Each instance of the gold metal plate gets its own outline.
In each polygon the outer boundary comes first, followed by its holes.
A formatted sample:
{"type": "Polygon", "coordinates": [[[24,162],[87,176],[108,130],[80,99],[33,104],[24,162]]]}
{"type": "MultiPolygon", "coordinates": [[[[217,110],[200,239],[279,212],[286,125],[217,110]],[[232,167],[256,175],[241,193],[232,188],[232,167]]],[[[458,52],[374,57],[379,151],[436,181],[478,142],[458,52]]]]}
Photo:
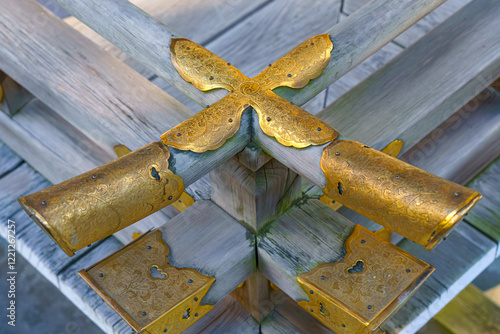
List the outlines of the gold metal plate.
{"type": "Polygon", "coordinates": [[[83,279],[137,332],[154,334],[159,333],[165,333],[175,334],[183,331],[211,310],[213,306],[200,304],[215,279],[188,268],[177,268],[169,265],[168,256],[169,248],[162,238],[159,229],[146,234],[103,260],[86,269],[79,272],[83,279]]]}
{"type": "Polygon", "coordinates": [[[402,306],[429,276],[434,271],[433,267],[383,240],[373,233],[358,224],[345,244],[347,252],[344,260],[339,262],[321,264],[311,271],[298,276],[298,281],[312,300],[299,302],[301,306],[328,327],[337,333],[356,334],[375,332],[384,322],[402,306]]]}
{"type": "Polygon", "coordinates": [[[274,138],[283,145],[303,148],[312,145],[319,145],[335,139],[338,135],[337,131],[326,123],[311,115],[301,108],[273,93],[272,89],[281,86],[296,88],[304,87],[310,80],[318,77],[329,62],[333,45],[327,34],[309,38],[252,79],[247,78],[236,68],[201,46],[187,39],[172,39],[170,47],[173,64],[184,79],[203,91],[219,88],[227,89],[231,92],[224,98],[162,135],[162,140],[166,145],[183,150],[190,150],[198,153],[217,149],[238,131],[243,110],[251,105],[259,115],[259,122],[263,132],[274,138]]]}
{"type": "Polygon", "coordinates": [[[439,177],[415,167],[374,149],[355,141],[336,140],[324,149],[321,161],[321,166],[328,182],[323,192],[330,198],[401,235],[424,246],[430,250],[442,240],[482,196],[478,192],[439,177]]]}
{"type": "Polygon", "coordinates": [[[71,257],[76,251],[94,242],[102,239],[159,210],[174,202],[180,197],[184,190],[183,180],[168,169],[168,161],[170,153],[167,147],[161,142],[155,142],[144,146],[118,159],[78,176],[38,192],[19,199],[20,204],[33,220],[71,257]]]}

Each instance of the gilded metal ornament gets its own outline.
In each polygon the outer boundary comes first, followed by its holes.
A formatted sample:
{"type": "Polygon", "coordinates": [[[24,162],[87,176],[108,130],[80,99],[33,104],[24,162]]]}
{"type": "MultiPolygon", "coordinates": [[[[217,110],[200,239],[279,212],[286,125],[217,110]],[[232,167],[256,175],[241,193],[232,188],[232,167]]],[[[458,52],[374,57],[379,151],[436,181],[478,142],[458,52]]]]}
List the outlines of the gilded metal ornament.
{"type": "Polygon", "coordinates": [[[344,260],[334,263],[325,263],[315,267],[312,271],[298,275],[298,281],[311,300],[299,302],[302,307],[328,327],[337,333],[356,334],[374,333],[392,315],[406,302],[435,269],[431,266],[378,237],[378,236],[361,226],[357,225],[345,245],[347,251],[344,260]]]}
{"type": "Polygon", "coordinates": [[[182,78],[191,83],[198,89],[205,91],[217,88],[221,88],[231,91],[226,97],[162,135],[162,140],[166,145],[183,150],[188,150],[199,153],[219,148],[238,131],[243,110],[251,105],[259,115],[259,123],[264,133],[274,138],[283,145],[303,148],[312,145],[321,145],[338,137],[338,132],[328,124],[311,115],[301,108],[273,93],[272,89],[282,86],[297,88],[303,87],[312,79],[318,77],[329,62],[333,45],[327,34],[309,38],[252,79],[246,77],[236,68],[201,46],[187,39],[173,39],[170,46],[172,61],[182,78]]]}
{"type": "Polygon", "coordinates": [[[206,276],[191,268],[178,268],[170,265],[168,258],[169,250],[168,246],[164,241],[158,229],[148,233],[87,269],[81,270],[79,274],[101,297],[109,305],[137,332],[153,334],[160,333],[169,333],[176,334],[182,332],[211,310],[215,306],[199,304],[215,280],[214,277],[206,276]]]}
{"type": "Polygon", "coordinates": [[[174,202],[180,197],[184,190],[183,180],[168,169],[170,153],[167,147],[161,142],[153,142],[124,156],[95,169],[38,192],[19,199],[20,204],[29,215],[69,256],[73,256],[74,252],[94,242],[104,238],[155,212],[174,202]]]}
{"type": "Polygon", "coordinates": [[[388,155],[355,141],[336,140],[324,149],[321,161],[321,167],[326,177],[328,183],[323,191],[330,198],[401,235],[424,246],[429,250],[438,244],[456,225],[473,205],[482,197],[478,192],[439,177],[403,162],[388,155]]]}

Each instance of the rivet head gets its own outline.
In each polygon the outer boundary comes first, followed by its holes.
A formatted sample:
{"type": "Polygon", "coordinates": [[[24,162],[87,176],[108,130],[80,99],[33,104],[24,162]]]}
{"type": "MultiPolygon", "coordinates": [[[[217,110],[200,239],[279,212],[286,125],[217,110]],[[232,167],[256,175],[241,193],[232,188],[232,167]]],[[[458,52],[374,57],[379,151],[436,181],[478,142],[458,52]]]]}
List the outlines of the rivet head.
{"type": "Polygon", "coordinates": [[[46,201],[42,201],[41,203],[42,205],[46,205],[46,201]]]}
{"type": "Polygon", "coordinates": [[[95,179],[98,177],[96,175],[92,175],[92,178],[95,179]]]}
{"type": "Polygon", "coordinates": [[[195,297],[194,300],[197,301],[198,301],[198,297],[195,297]]]}
{"type": "Polygon", "coordinates": [[[396,175],[395,178],[399,180],[401,177],[400,175],[396,175]]]}
{"type": "Polygon", "coordinates": [[[340,152],[336,152],[335,154],[336,156],[340,156],[340,152]]]}
{"type": "Polygon", "coordinates": [[[186,50],[190,50],[190,47],[186,47],[186,50]]]}
{"type": "Polygon", "coordinates": [[[147,247],[145,248],[149,250],[153,248],[151,246],[147,246],[147,247]]]}
{"type": "Polygon", "coordinates": [[[312,45],[314,45],[314,43],[309,44],[312,45]]]}
{"type": "Polygon", "coordinates": [[[345,324],[341,324],[343,325],[341,326],[345,328],[347,326],[345,324]]]}
{"type": "Polygon", "coordinates": [[[455,192],[454,195],[456,197],[457,197],[461,194],[459,192],[455,192]]]}
{"type": "Polygon", "coordinates": [[[229,66],[231,66],[231,63],[229,62],[226,64],[229,66]]]}
{"type": "Polygon", "coordinates": [[[170,196],[169,195],[168,200],[172,200],[172,198],[174,197],[170,196]]]}
{"type": "Polygon", "coordinates": [[[229,119],[228,122],[231,123],[234,121],[231,119],[229,119]]]}
{"type": "Polygon", "coordinates": [[[327,278],[325,276],[321,276],[321,280],[325,280],[327,278]]]}
{"type": "Polygon", "coordinates": [[[368,305],[367,308],[370,310],[373,308],[372,305],[368,305]]]}
{"type": "Polygon", "coordinates": [[[142,312],[142,316],[146,316],[146,312],[142,312]]]}
{"type": "Polygon", "coordinates": [[[314,312],[312,308],[311,307],[310,312],[314,312]]]}
{"type": "Polygon", "coordinates": [[[361,240],[361,242],[363,245],[366,241],[365,240],[361,240]]]}
{"type": "Polygon", "coordinates": [[[292,74],[289,74],[286,76],[291,77],[292,77],[292,74]]]}
{"type": "Polygon", "coordinates": [[[268,120],[266,121],[271,121],[271,118],[269,117],[265,118],[268,120]]]}
{"type": "Polygon", "coordinates": [[[99,277],[103,277],[104,276],[101,272],[99,275],[99,277]]]}
{"type": "Polygon", "coordinates": [[[167,332],[167,328],[165,328],[163,332],[167,332]]]}
{"type": "Polygon", "coordinates": [[[209,80],[213,80],[214,78],[215,77],[211,76],[210,75],[209,80]]]}
{"type": "Polygon", "coordinates": [[[321,131],[321,128],[319,127],[318,126],[317,131],[321,131]]]}
{"type": "Polygon", "coordinates": [[[410,269],[406,269],[406,272],[409,273],[412,271],[410,269]]]}
{"type": "Polygon", "coordinates": [[[331,203],[333,204],[337,201],[334,200],[333,199],[331,203]]]}
{"type": "Polygon", "coordinates": [[[177,133],[177,137],[180,137],[181,135],[181,133],[177,133]]]}
{"type": "Polygon", "coordinates": [[[314,294],[313,290],[310,290],[309,294],[310,292],[310,294],[314,294]]]}
{"type": "Polygon", "coordinates": [[[195,316],[198,316],[198,313],[195,313],[195,316]]]}
{"type": "Polygon", "coordinates": [[[194,280],[190,279],[189,278],[188,283],[192,284],[190,283],[193,283],[193,281],[194,280]]]}

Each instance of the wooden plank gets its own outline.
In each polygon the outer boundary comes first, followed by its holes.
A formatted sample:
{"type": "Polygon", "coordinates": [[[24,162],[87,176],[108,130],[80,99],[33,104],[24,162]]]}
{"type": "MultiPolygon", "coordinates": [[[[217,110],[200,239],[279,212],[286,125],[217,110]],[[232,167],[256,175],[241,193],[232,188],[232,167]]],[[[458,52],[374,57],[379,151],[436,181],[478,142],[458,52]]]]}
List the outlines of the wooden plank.
{"type": "Polygon", "coordinates": [[[292,208],[275,221],[269,224],[267,228],[257,236],[259,268],[265,276],[290,297],[296,301],[305,300],[309,298],[297,281],[297,275],[311,270],[321,263],[330,262],[337,262],[344,255],[343,251],[345,242],[354,229],[354,224],[339,214],[333,211],[318,200],[307,200],[292,208]]]}
{"type": "MultiPolygon", "coordinates": [[[[466,221],[493,239],[498,244],[500,244],[500,157],[499,157],[469,183],[468,186],[479,191],[484,195],[483,199],[473,208],[465,218],[466,221]]],[[[500,257],[500,252],[496,254],[500,257]]]]}
{"type": "Polygon", "coordinates": [[[500,2],[489,0],[479,0],[471,3],[428,34],[413,46],[407,49],[388,64],[323,110],[318,116],[334,126],[345,136],[359,141],[378,149],[397,138],[404,142],[403,151],[415,144],[434,128],[481,91],[500,75],[500,56],[497,51],[500,45],[500,35],[497,30],[500,25],[500,2]],[[463,71],[455,71],[457,65],[467,69],[463,71]],[[389,93],[392,99],[386,99],[389,93]]]}
{"type": "MultiPolygon", "coordinates": [[[[496,144],[500,141],[500,94],[491,88],[487,88],[478,95],[444,122],[433,130],[417,144],[405,153],[400,159],[413,165],[447,179],[464,185],[481,170],[498,156],[500,155],[500,146],[496,144]]],[[[483,194],[489,196],[489,191],[483,194]]]]}
{"type": "Polygon", "coordinates": [[[497,245],[484,235],[466,223],[461,223],[448,237],[443,243],[430,252],[418,245],[406,239],[398,244],[400,248],[422,260],[435,266],[436,270],[424,284],[415,294],[383,327],[392,333],[415,333],[447,304],[495,259],[497,245]]]}
{"type": "Polygon", "coordinates": [[[446,306],[435,316],[435,319],[452,333],[459,334],[473,334],[477,333],[494,334],[500,332],[500,308],[487,297],[478,288],[471,284],[469,285],[461,292],[446,306]]]}
{"type": "Polygon", "coordinates": [[[191,116],[192,112],[146,79],[78,33],[32,0],[7,0],[8,11],[1,11],[0,18],[2,23],[0,37],[0,67],[9,75],[86,135],[111,152],[114,145],[122,144],[132,149],[138,148],[147,142],[157,138],[166,130],[191,116]]]}
{"type": "MultiPolygon", "coordinates": [[[[172,32],[129,3],[125,3],[119,0],[108,1],[104,4],[96,0],[91,0],[83,2],[75,0],[58,2],[63,8],[119,47],[171,84],[198,102],[202,105],[211,104],[223,96],[223,92],[201,93],[182,80],[171,64],[169,50],[163,44],[173,36],[172,32]],[[138,26],[142,29],[131,32],[129,26],[138,26]]],[[[278,89],[279,94],[299,105],[303,104],[319,93],[340,76],[348,71],[444,1],[438,0],[415,3],[409,0],[398,1],[389,0],[385,1],[372,1],[362,13],[353,14],[352,19],[345,20],[343,24],[328,30],[336,47],[333,56],[333,60],[327,68],[325,74],[319,79],[315,80],[305,89],[298,91],[291,89],[278,89]],[[379,18],[385,14],[384,20],[373,18],[379,18]],[[352,44],[353,39],[358,42],[352,44]]]]}
{"type": "MultiPolygon", "coordinates": [[[[265,0],[253,1],[249,3],[243,0],[233,0],[229,2],[221,0],[212,1],[208,4],[202,0],[187,1],[177,0],[165,2],[164,0],[134,0],[130,2],[162,23],[168,24],[171,30],[178,32],[183,36],[203,44],[216,38],[226,30],[236,24],[245,17],[250,15],[255,11],[266,5],[269,1],[265,0]]],[[[68,17],[64,21],[105,50],[119,58],[144,76],[151,79],[155,74],[93,30],[74,17],[68,17]]],[[[171,86],[167,84],[159,86],[194,111],[193,107],[198,105],[171,86]],[[188,100],[191,104],[185,104],[188,100]]]]}
{"type": "MultiPolygon", "coordinates": [[[[442,22],[444,21],[450,16],[472,1],[473,0],[448,0],[428,14],[423,18],[393,40],[402,46],[407,47],[412,44],[442,22]]],[[[349,15],[353,13],[369,2],[369,0],[344,0],[343,12],[349,15]]]]}
{"type": "Polygon", "coordinates": [[[19,166],[22,162],[22,160],[7,147],[4,143],[0,141],[0,178],[1,178],[5,175],[19,166]]]}

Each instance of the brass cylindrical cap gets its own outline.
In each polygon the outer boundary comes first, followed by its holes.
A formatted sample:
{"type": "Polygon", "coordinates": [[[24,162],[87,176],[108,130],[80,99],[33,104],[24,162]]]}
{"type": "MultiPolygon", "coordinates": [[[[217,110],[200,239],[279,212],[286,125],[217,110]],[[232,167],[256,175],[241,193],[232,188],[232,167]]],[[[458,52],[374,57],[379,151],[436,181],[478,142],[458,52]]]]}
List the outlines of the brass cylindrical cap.
{"type": "Polygon", "coordinates": [[[136,222],[174,202],[185,191],[182,179],[169,170],[168,160],[170,155],[168,148],[162,142],[153,142],[122,157],[83,174],[33,194],[20,198],[19,203],[28,214],[69,256],[73,256],[74,252],[90,244],[106,237],[136,222]]]}
{"type": "Polygon", "coordinates": [[[407,238],[426,247],[429,251],[442,240],[482,196],[478,192],[465,187],[427,172],[358,142],[345,140],[336,140],[324,149],[321,163],[321,167],[325,174],[328,183],[323,191],[328,196],[349,208],[407,238]]]}

